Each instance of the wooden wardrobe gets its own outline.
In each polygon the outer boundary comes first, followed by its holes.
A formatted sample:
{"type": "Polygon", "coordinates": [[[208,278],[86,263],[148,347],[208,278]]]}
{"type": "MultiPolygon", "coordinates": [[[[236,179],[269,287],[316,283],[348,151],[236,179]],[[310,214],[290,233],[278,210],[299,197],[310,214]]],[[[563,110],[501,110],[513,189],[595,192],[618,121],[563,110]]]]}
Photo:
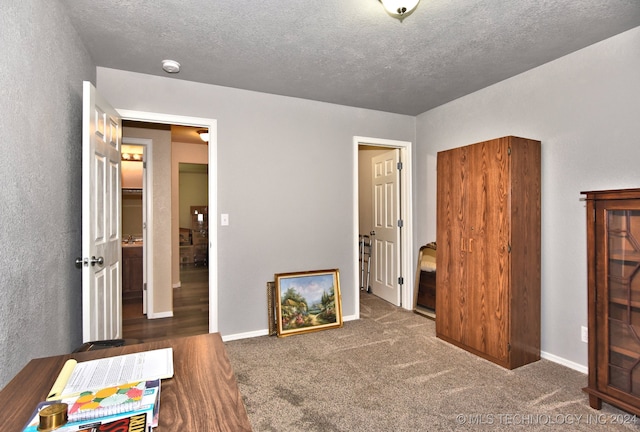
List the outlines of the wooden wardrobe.
{"type": "Polygon", "coordinates": [[[509,369],[540,360],[540,178],[541,156],[539,141],[509,136],[437,153],[437,259],[436,336],[442,339],[509,369]]]}

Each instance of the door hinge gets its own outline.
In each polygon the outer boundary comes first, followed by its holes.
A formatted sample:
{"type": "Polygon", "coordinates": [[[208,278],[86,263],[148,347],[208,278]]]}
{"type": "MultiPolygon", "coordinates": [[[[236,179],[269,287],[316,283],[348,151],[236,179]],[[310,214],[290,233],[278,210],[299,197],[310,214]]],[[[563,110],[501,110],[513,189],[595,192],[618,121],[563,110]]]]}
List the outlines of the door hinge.
{"type": "Polygon", "coordinates": [[[403,221],[401,218],[399,221],[398,219],[397,226],[400,228],[404,227],[403,226],[403,221]]]}
{"type": "Polygon", "coordinates": [[[511,344],[509,343],[507,343],[507,349],[509,353],[511,350],[511,344]]]}
{"type": "Polygon", "coordinates": [[[509,154],[507,155],[511,155],[511,147],[508,147],[507,153],[509,154]]]}
{"type": "Polygon", "coordinates": [[[146,291],[147,289],[147,283],[143,283],[143,291],[146,291]]]}
{"type": "Polygon", "coordinates": [[[398,162],[397,165],[397,170],[402,170],[403,168],[403,164],[402,162],[398,162]]]}
{"type": "Polygon", "coordinates": [[[511,253],[512,248],[510,244],[508,244],[508,253],[511,253]]]}
{"type": "Polygon", "coordinates": [[[398,277],[398,283],[399,285],[403,285],[404,283],[404,279],[401,275],[401,277],[398,277]]]}
{"type": "Polygon", "coordinates": [[[145,160],[143,163],[143,169],[146,169],[147,168],[147,164],[145,160]]]}

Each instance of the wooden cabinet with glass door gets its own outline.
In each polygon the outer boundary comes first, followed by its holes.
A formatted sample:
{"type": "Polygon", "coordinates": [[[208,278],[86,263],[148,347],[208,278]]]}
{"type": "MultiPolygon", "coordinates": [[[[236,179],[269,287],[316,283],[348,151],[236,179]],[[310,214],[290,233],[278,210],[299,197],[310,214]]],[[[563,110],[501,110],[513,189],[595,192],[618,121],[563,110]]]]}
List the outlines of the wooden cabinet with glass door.
{"type": "Polygon", "coordinates": [[[588,281],[589,342],[589,375],[588,386],[583,390],[589,394],[590,407],[600,409],[603,401],[633,413],[640,415],[640,189],[617,190],[585,192],[587,207],[588,281]]]}

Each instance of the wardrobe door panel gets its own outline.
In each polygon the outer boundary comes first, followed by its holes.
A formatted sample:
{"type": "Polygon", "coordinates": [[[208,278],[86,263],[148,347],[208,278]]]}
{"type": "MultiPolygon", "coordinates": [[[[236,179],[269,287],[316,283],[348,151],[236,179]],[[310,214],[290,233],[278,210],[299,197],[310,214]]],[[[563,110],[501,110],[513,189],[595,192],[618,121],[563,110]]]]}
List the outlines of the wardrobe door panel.
{"type": "Polygon", "coordinates": [[[470,146],[470,158],[473,169],[469,179],[470,200],[468,218],[469,290],[470,294],[469,309],[469,318],[475,324],[467,342],[468,346],[502,362],[508,360],[508,310],[507,306],[509,289],[508,255],[504,246],[508,237],[508,189],[507,185],[508,161],[507,147],[499,139],[470,146]]]}
{"type": "Polygon", "coordinates": [[[466,332],[469,325],[467,317],[467,304],[466,267],[467,257],[463,245],[463,239],[462,234],[466,218],[465,210],[468,193],[465,189],[465,179],[468,168],[468,160],[465,149],[459,148],[438,154],[437,164],[438,170],[437,193],[437,232],[436,241],[438,245],[436,281],[437,294],[436,299],[436,311],[442,310],[442,313],[436,313],[436,323],[437,333],[443,337],[455,340],[460,340],[466,332]]]}

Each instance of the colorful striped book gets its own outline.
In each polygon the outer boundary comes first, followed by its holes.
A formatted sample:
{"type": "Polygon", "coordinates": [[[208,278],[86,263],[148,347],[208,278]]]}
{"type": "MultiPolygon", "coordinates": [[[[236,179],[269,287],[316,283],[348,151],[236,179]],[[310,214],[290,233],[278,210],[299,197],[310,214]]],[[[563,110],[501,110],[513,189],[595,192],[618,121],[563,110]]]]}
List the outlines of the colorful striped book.
{"type": "Polygon", "coordinates": [[[63,402],[67,404],[67,422],[55,432],[70,432],[91,430],[100,431],[110,431],[112,426],[121,425],[118,431],[142,431],[146,432],[157,426],[160,400],[160,380],[138,382],[107,388],[91,392],[84,392],[77,396],[56,401],[48,401],[40,404],[31,419],[22,432],[37,432],[39,423],[39,411],[50,404],[63,402]]]}

